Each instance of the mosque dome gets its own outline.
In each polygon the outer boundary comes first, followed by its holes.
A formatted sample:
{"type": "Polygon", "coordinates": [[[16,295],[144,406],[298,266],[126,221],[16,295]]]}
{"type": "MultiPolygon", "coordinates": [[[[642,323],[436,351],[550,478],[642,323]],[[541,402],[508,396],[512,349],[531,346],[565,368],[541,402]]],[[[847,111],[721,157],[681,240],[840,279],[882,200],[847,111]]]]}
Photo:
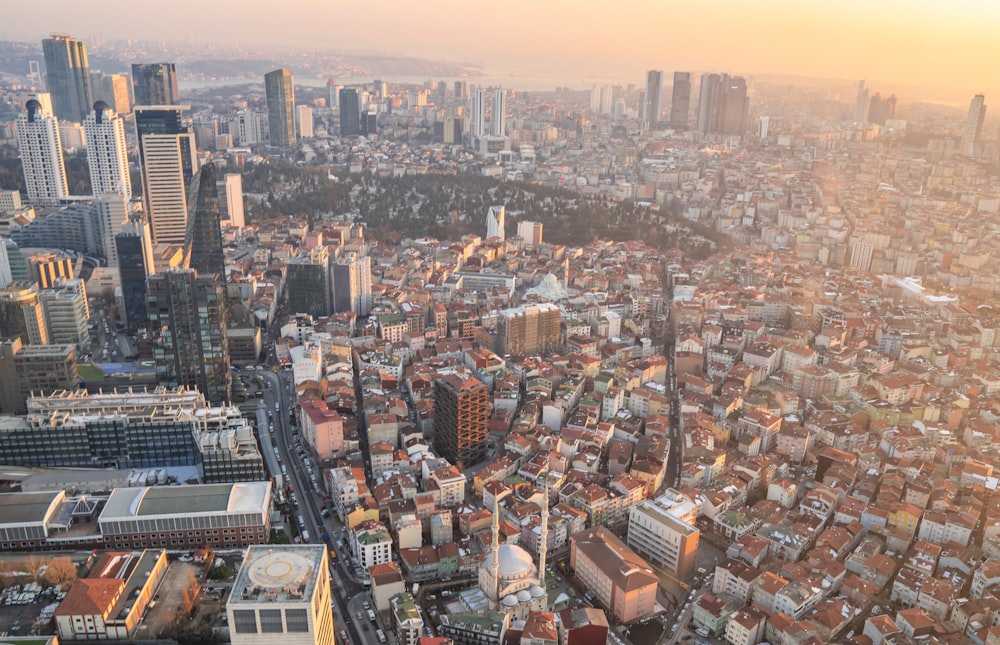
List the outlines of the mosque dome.
{"type": "Polygon", "coordinates": [[[516,606],[518,603],[518,601],[514,594],[506,595],[502,600],[502,604],[506,607],[510,608],[516,606]]]}
{"type": "Polygon", "coordinates": [[[531,593],[527,589],[523,589],[517,592],[517,600],[521,603],[527,602],[531,600],[531,593]]]}
{"type": "Polygon", "coordinates": [[[494,557],[499,557],[498,573],[503,578],[511,578],[529,575],[533,564],[531,556],[525,549],[516,545],[502,544],[497,551],[490,554],[485,561],[483,566],[488,570],[492,570],[494,557]]]}
{"type": "Polygon", "coordinates": [[[532,598],[539,598],[545,595],[545,591],[541,587],[537,585],[533,585],[530,589],[530,593],[532,598]]]}

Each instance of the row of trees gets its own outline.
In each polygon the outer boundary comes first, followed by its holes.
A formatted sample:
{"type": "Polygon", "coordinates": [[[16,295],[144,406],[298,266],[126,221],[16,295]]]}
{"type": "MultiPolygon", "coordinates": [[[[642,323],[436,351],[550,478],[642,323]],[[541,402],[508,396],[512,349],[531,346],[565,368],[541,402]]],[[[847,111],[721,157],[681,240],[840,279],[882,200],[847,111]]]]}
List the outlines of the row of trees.
{"type": "Polygon", "coordinates": [[[16,584],[24,584],[29,582],[46,583],[66,590],[78,577],[78,568],[69,556],[57,556],[49,558],[35,555],[30,555],[19,561],[0,560],[0,588],[16,584]]]}

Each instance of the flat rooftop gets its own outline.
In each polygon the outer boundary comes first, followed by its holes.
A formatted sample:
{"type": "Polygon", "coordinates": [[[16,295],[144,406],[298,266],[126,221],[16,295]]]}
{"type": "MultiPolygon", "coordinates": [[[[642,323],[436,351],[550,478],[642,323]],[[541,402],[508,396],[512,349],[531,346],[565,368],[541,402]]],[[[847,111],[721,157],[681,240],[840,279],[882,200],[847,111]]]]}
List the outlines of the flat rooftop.
{"type": "Polygon", "coordinates": [[[261,481],[230,484],[217,484],[182,486],[116,488],[111,494],[101,515],[101,521],[122,518],[151,517],[167,515],[177,515],[261,512],[267,509],[270,493],[270,482],[261,481]]]}
{"type": "Polygon", "coordinates": [[[40,523],[44,521],[49,510],[57,500],[64,494],[60,491],[53,491],[49,492],[36,492],[30,493],[20,492],[0,494],[0,517],[4,524],[17,524],[40,523]]]}
{"type": "Polygon", "coordinates": [[[323,572],[326,547],[321,545],[262,545],[249,547],[233,586],[229,601],[229,605],[243,605],[270,602],[310,602],[318,576],[323,572]]]}

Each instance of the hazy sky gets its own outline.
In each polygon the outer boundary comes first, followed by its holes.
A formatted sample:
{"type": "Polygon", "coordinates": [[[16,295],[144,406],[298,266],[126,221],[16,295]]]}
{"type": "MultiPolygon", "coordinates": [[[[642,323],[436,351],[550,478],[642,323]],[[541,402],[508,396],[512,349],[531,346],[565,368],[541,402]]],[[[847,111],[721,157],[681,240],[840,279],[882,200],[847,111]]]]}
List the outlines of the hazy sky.
{"type": "Polygon", "coordinates": [[[68,33],[84,39],[97,33],[110,38],[181,40],[192,35],[200,41],[259,42],[336,50],[383,52],[447,59],[565,76],[566,84],[609,78],[640,81],[646,68],[727,71],[733,73],[781,73],[852,79],[862,78],[983,92],[1000,86],[995,67],[1000,58],[1000,0],[504,0],[496,3],[471,0],[171,0],[160,2],[112,0],[41,0],[41,5],[14,1],[4,8],[0,37],[31,41],[51,32],[68,33]]]}

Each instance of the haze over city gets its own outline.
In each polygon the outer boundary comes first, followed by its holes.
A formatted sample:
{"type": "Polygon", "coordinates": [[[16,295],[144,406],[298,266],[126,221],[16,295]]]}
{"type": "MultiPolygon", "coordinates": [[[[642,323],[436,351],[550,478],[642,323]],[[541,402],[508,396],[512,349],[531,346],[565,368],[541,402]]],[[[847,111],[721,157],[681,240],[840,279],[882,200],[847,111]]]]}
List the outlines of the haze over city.
{"type": "Polygon", "coordinates": [[[6,27],[0,28],[0,37],[12,40],[38,39],[54,31],[115,39],[140,39],[276,45],[323,50],[381,52],[468,62],[519,75],[559,75],[567,85],[597,81],[634,82],[649,67],[722,71],[735,69],[746,74],[779,74],[848,79],[864,78],[914,86],[989,92],[999,85],[990,69],[1000,57],[1000,41],[994,37],[1000,22],[1000,4],[986,0],[960,0],[955,2],[894,0],[882,1],[713,0],[666,2],[644,0],[564,2],[509,1],[499,5],[440,0],[372,4],[297,0],[280,6],[287,15],[278,29],[273,2],[217,3],[178,0],[167,12],[154,3],[129,6],[126,19],[109,21],[108,16],[121,8],[119,2],[51,0],[42,13],[29,3],[14,3],[4,9],[6,27]]]}

